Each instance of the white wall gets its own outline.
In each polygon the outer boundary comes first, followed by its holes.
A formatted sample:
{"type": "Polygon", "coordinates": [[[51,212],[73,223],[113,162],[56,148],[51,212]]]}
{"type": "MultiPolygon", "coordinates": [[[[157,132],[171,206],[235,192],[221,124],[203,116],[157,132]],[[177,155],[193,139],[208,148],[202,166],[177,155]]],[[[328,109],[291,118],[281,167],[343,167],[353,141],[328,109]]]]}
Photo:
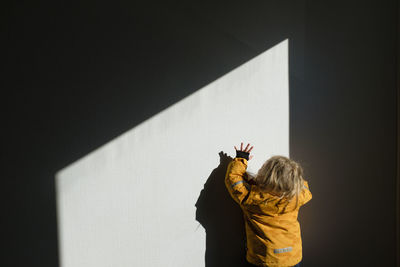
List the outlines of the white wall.
{"type": "Polygon", "coordinates": [[[286,40],[156,115],[58,172],[56,176],[60,257],[61,267],[102,267],[147,266],[151,267],[204,266],[205,240],[205,231],[195,219],[195,204],[210,172],[219,164],[219,152],[223,151],[234,157],[234,145],[239,146],[241,141],[255,145],[253,151],[254,158],[249,163],[249,170],[255,172],[268,157],[275,154],[289,155],[288,53],[288,40],[286,40]]]}

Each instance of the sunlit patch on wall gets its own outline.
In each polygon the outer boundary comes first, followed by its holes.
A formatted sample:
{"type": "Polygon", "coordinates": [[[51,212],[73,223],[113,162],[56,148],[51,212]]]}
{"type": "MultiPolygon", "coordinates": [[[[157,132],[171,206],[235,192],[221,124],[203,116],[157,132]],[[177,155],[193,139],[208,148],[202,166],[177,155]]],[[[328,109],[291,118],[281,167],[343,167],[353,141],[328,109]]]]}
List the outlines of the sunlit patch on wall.
{"type": "Polygon", "coordinates": [[[138,125],[134,128],[59,171],[56,176],[57,203],[60,257],[60,267],[144,266],[154,266],[172,267],[181,266],[204,267],[205,231],[195,219],[195,203],[208,176],[219,163],[218,153],[222,151],[234,156],[233,146],[243,141],[253,143],[253,158],[249,164],[249,171],[256,171],[269,156],[279,154],[288,156],[289,150],[288,57],[288,39],[270,49],[138,125]]]}

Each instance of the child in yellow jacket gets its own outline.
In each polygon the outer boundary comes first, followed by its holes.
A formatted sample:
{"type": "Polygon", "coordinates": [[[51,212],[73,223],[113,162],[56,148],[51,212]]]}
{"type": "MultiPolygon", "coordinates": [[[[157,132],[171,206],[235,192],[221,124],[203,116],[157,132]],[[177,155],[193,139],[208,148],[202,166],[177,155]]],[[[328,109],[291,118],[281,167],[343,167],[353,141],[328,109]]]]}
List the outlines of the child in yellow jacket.
{"type": "Polygon", "coordinates": [[[273,156],[265,162],[255,176],[246,172],[248,162],[253,156],[248,157],[253,147],[249,148],[249,143],[244,150],[241,142],[241,150],[236,149],[236,157],[229,163],[225,178],[225,184],[231,196],[240,206],[244,214],[246,233],[246,260],[250,263],[257,266],[280,267],[300,266],[302,258],[302,243],[299,223],[297,219],[299,208],[310,200],[312,196],[308,186],[308,182],[303,179],[303,169],[298,163],[284,156],[273,156]]]}

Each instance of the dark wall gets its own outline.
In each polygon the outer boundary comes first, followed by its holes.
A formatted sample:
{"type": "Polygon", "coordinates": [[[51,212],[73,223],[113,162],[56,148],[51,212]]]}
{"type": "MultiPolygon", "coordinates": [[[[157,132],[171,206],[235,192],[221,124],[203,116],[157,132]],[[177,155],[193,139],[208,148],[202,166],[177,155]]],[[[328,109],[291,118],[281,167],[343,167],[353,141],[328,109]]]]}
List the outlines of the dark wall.
{"type": "Polygon", "coordinates": [[[299,219],[302,227],[304,266],[396,266],[396,144],[397,133],[396,114],[397,1],[218,1],[198,1],[164,1],[148,4],[118,1],[106,4],[86,1],[64,3],[51,1],[16,3],[2,10],[2,34],[7,45],[4,51],[2,88],[3,94],[3,170],[3,217],[7,253],[4,266],[57,266],[59,261],[54,176],[57,171],[224,74],[289,37],[290,75],[290,155],[302,162],[314,199],[301,210],[299,219]]]}
{"type": "Polygon", "coordinates": [[[361,5],[353,0],[342,5],[337,2],[330,4],[315,1],[307,3],[306,38],[306,75],[304,87],[293,97],[300,107],[298,119],[302,125],[291,129],[293,153],[308,162],[308,172],[313,184],[314,200],[304,216],[303,228],[309,235],[305,247],[306,254],[312,258],[306,261],[311,266],[395,266],[395,238],[396,150],[396,55],[396,15],[397,9],[394,2],[387,1],[365,2],[361,5]],[[321,264],[323,257],[329,264],[321,264]]]}

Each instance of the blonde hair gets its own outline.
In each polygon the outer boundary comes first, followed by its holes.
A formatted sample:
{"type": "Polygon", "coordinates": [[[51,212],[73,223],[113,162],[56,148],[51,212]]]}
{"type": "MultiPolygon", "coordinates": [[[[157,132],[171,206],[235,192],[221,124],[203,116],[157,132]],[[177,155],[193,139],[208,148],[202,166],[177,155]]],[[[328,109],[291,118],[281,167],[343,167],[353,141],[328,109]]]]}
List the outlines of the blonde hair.
{"type": "Polygon", "coordinates": [[[276,155],[267,160],[258,171],[257,175],[251,174],[249,175],[262,191],[263,191],[279,197],[281,200],[286,199],[289,203],[296,196],[296,209],[298,205],[298,197],[302,189],[304,183],[303,170],[299,163],[284,156],[276,155]]]}

